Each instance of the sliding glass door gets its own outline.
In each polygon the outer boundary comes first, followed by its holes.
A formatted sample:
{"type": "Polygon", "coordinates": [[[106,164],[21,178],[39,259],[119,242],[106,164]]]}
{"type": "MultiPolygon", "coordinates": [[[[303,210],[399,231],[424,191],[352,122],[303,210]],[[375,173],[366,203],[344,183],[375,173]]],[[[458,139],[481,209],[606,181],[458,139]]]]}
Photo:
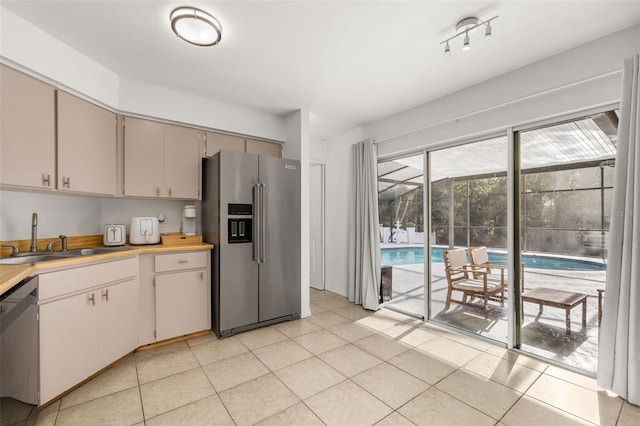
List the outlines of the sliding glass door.
{"type": "Polygon", "coordinates": [[[507,275],[506,271],[507,251],[507,135],[430,152],[430,195],[431,249],[430,304],[431,320],[506,343],[507,333],[507,275]],[[478,256],[484,256],[493,264],[492,268],[481,266],[471,269],[472,257],[474,253],[478,256]],[[458,263],[448,261],[450,257],[459,259],[458,263]]]}
{"type": "Polygon", "coordinates": [[[615,161],[615,140],[617,132],[617,114],[611,111],[544,127],[519,132],[516,139],[519,143],[520,161],[520,215],[519,220],[522,304],[521,325],[517,348],[587,371],[595,372],[597,364],[598,334],[601,310],[600,304],[606,280],[607,246],[615,161]]]}

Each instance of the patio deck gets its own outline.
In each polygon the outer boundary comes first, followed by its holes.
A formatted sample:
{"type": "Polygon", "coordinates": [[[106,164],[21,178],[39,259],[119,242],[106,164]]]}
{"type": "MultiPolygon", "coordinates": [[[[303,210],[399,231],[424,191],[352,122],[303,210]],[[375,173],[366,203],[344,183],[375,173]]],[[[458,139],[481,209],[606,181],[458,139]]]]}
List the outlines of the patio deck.
{"type": "MultiPolygon", "coordinates": [[[[524,318],[522,330],[522,349],[538,355],[588,371],[595,372],[597,365],[598,333],[598,320],[597,289],[604,288],[606,271],[571,271],[525,268],[525,290],[544,287],[587,294],[587,326],[583,328],[581,309],[571,311],[572,331],[571,337],[566,335],[566,319],[564,309],[547,308],[538,319],[538,306],[534,304],[524,303],[524,318]]],[[[448,311],[444,309],[447,286],[443,263],[432,263],[432,319],[436,321],[506,343],[507,333],[507,309],[502,307],[497,303],[492,303],[489,318],[485,320],[480,309],[453,304],[448,311]]],[[[421,315],[424,311],[424,266],[419,264],[411,265],[393,266],[393,285],[392,300],[384,305],[404,312],[421,315]]]]}

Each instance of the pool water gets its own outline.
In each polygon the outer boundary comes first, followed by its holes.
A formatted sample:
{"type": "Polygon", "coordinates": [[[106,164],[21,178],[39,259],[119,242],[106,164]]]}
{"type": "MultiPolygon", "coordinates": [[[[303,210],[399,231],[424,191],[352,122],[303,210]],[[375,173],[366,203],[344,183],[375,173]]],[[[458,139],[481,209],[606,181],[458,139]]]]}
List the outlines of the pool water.
{"type": "MultiPolygon", "coordinates": [[[[585,271],[606,271],[606,265],[605,264],[583,260],[537,255],[528,255],[526,254],[521,256],[521,260],[526,268],[564,270],[585,271]]],[[[424,250],[421,248],[392,248],[381,250],[381,266],[389,265],[394,266],[398,265],[419,264],[424,264],[424,250]]],[[[494,262],[500,264],[506,264],[508,260],[507,254],[503,253],[496,253],[488,252],[489,262],[494,262]]],[[[443,249],[437,248],[433,248],[431,252],[432,262],[443,263],[442,253],[443,249]]]]}

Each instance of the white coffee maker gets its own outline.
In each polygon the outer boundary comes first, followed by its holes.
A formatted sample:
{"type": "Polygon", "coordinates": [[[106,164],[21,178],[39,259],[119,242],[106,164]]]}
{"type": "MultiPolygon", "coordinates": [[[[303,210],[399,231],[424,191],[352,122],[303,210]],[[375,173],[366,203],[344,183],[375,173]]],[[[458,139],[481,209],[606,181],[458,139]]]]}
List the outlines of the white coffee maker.
{"type": "Polygon", "coordinates": [[[196,209],[195,205],[186,205],[183,209],[182,217],[181,230],[183,236],[191,236],[196,235],[196,209]]]}

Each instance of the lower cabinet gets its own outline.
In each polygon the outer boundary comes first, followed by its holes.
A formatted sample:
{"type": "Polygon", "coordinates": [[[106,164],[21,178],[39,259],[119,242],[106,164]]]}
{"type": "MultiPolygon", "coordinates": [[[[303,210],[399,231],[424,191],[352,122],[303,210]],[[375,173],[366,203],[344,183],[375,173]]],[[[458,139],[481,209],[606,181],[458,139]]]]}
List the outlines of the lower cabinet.
{"type": "Polygon", "coordinates": [[[140,256],[140,309],[139,344],[143,345],[211,329],[210,278],[209,270],[210,250],[202,250],[191,252],[178,252],[162,254],[149,254],[140,256]]]}
{"type": "Polygon", "coordinates": [[[137,257],[43,274],[39,276],[39,301],[40,403],[44,404],[138,347],[138,261],[137,257]]]}

